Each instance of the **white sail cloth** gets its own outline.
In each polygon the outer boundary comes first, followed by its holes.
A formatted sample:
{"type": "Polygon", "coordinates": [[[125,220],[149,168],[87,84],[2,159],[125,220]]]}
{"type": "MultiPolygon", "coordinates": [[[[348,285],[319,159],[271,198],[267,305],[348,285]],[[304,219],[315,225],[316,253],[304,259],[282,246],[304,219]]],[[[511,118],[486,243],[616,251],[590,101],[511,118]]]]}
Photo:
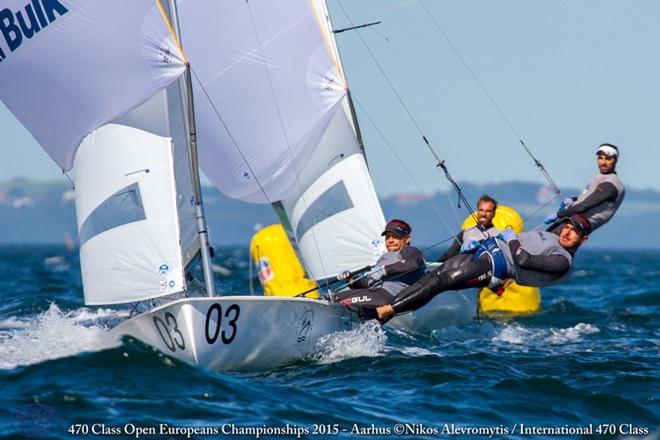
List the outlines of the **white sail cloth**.
{"type": "MultiPolygon", "coordinates": [[[[186,266],[199,250],[200,246],[197,223],[194,210],[194,194],[187,140],[187,132],[184,113],[184,104],[182,96],[183,76],[146,102],[128,113],[112,121],[113,124],[119,124],[129,126],[165,138],[171,138],[173,158],[175,190],[179,223],[179,239],[181,251],[183,258],[183,266],[186,266]]],[[[122,138],[139,148],[139,142],[127,136],[122,138]]],[[[95,138],[102,141],[103,135],[95,138]]],[[[168,197],[167,193],[163,192],[162,197],[168,197]]]]}
{"type": "Polygon", "coordinates": [[[76,148],[85,135],[94,129],[143,102],[181,75],[184,70],[183,57],[157,2],[153,0],[12,0],[2,0],[0,25],[0,99],[35,138],[52,158],[64,169],[71,168],[76,148]]]}
{"type": "Polygon", "coordinates": [[[186,266],[200,249],[194,212],[192,180],[186,140],[180,85],[175,82],[142,105],[96,130],[84,139],[75,156],[76,204],[81,248],[80,259],[86,304],[109,304],[138,301],[178,292],[187,288],[183,274],[186,266]]]}
{"type": "Polygon", "coordinates": [[[172,139],[124,125],[107,124],[93,132],[83,140],[75,156],[76,210],[79,232],[81,268],[86,305],[126,303],[170,294],[184,290],[184,261],[180,246],[180,224],[177,214],[177,202],[172,143],[172,139]]]}
{"type": "Polygon", "coordinates": [[[277,202],[276,210],[309,275],[316,279],[331,277],[344,270],[373,264],[384,248],[380,235],[385,221],[367,169],[349,104],[346,85],[324,1],[287,0],[283,1],[253,0],[246,2],[219,2],[211,0],[177,0],[183,43],[193,69],[200,161],[200,165],[215,187],[231,197],[253,202],[277,202]]]}
{"type": "Polygon", "coordinates": [[[286,198],[298,187],[297,175],[314,153],[322,136],[346,93],[346,86],[341,71],[332,54],[331,44],[319,30],[320,19],[318,7],[309,1],[291,0],[280,1],[264,0],[249,1],[177,0],[183,46],[192,65],[199,146],[200,166],[214,185],[225,194],[246,201],[266,203],[286,198]]]}

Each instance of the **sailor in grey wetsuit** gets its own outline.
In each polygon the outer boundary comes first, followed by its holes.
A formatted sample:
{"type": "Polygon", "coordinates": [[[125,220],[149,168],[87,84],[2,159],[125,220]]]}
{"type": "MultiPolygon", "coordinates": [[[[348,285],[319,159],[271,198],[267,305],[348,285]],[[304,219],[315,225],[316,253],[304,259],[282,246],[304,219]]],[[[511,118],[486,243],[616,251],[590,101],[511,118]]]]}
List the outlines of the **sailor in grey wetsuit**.
{"type": "Polygon", "coordinates": [[[617,146],[610,144],[601,144],[596,152],[599,171],[588,183],[586,187],[578,197],[572,197],[564,200],[558,212],[547,217],[545,222],[552,225],[547,229],[558,234],[561,229],[561,220],[574,214],[580,214],[589,221],[593,230],[595,230],[610,220],[621,204],[625,194],[625,188],[615,170],[619,154],[617,146]]]}
{"type": "MultiPolygon", "coordinates": [[[[506,278],[512,278],[519,284],[540,287],[558,283],[567,280],[570,276],[574,253],[586,239],[591,229],[588,221],[578,214],[565,218],[563,228],[559,236],[545,231],[534,231],[515,235],[511,229],[506,229],[499,237],[485,240],[473,249],[474,254],[459,254],[449,259],[438,269],[426,275],[416,283],[398,294],[392,304],[379,307],[374,311],[365,308],[362,312],[362,316],[376,318],[383,324],[395,315],[420,308],[441,292],[477,287],[496,287],[506,278]]],[[[468,252],[470,246],[466,244],[461,251],[468,252]]]]}
{"type": "Polygon", "coordinates": [[[479,199],[477,205],[477,215],[478,225],[460,231],[457,235],[451,246],[447,250],[437,261],[444,262],[453,256],[459,253],[462,245],[469,242],[474,241],[478,242],[490,237],[495,237],[501,232],[498,228],[494,227],[492,221],[495,215],[497,208],[497,201],[484,193],[479,199]]]}
{"type": "MultiPolygon", "coordinates": [[[[404,289],[419,280],[425,273],[425,262],[421,251],[410,245],[411,237],[411,227],[402,220],[395,219],[388,222],[382,234],[386,237],[385,241],[387,252],[380,257],[371,271],[355,281],[349,281],[350,290],[343,292],[339,292],[335,295],[334,300],[350,307],[366,305],[373,307],[391,303],[396,295],[404,289]]],[[[345,273],[342,277],[348,279],[349,274],[345,273]]]]}

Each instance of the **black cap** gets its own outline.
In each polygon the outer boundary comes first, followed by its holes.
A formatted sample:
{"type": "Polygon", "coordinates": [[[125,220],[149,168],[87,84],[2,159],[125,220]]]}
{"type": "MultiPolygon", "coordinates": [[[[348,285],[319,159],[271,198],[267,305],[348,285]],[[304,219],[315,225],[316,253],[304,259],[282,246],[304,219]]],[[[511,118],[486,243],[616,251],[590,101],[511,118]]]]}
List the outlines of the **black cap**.
{"type": "Polygon", "coordinates": [[[577,232],[583,237],[587,235],[591,232],[591,226],[588,220],[583,217],[582,215],[578,214],[574,214],[569,217],[566,217],[561,220],[565,223],[570,222],[574,227],[577,232]]]}
{"type": "Polygon", "coordinates": [[[403,237],[411,233],[411,229],[410,225],[406,222],[402,220],[398,219],[393,219],[388,222],[384,230],[381,235],[386,235],[386,233],[390,232],[394,234],[398,237],[403,237]]]}

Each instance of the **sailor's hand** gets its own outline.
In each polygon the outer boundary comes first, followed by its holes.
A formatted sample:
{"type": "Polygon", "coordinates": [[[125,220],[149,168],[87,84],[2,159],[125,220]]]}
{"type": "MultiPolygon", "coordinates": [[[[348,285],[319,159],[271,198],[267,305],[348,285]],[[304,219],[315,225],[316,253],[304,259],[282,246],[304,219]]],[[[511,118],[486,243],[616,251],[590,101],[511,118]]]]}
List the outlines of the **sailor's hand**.
{"type": "Polygon", "coordinates": [[[368,278],[371,282],[375,282],[378,281],[386,275],[386,271],[384,266],[376,266],[367,274],[368,278]]]}
{"type": "Polygon", "coordinates": [[[394,310],[392,306],[390,305],[385,305],[377,308],[376,311],[378,321],[382,324],[384,324],[390,320],[394,315],[394,310]]]}
{"type": "Polygon", "coordinates": [[[504,280],[502,284],[503,289],[507,289],[514,281],[514,279],[510,278],[508,278],[504,280]]]}
{"type": "Polygon", "coordinates": [[[516,235],[511,228],[507,227],[497,236],[499,238],[507,243],[512,240],[516,239],[517,237],[516,235]]]}
{"type": "Polygon", "coordinates": [[[574,200],[574,198],[572,197],[567,197],[561,202],[560,206],[559,211],[563,211],[564,210],[572,204],[573,204],[574,200]]]}
{"type": "Polygon", "coordinates": [[[345,281],[349,279],[351,275],[351,272],[347,270],[346,270],[342,272],[336,277],[340,280],[344,280],[345,281]]]}
{"type": "Polygon", "coordinates": [[[465,254],[473,252],[479,245],[479,242],[475,240],[471,240],[464,243],[462,245],[460,249],[460,253],[465,254]]]}
{"type": "Polygon", "coordinates": [[[544,219],[544,223],[549,225],[550,224],[554,223],[557,219],[557,213],[553,213],[549,215],[544,219]]]}

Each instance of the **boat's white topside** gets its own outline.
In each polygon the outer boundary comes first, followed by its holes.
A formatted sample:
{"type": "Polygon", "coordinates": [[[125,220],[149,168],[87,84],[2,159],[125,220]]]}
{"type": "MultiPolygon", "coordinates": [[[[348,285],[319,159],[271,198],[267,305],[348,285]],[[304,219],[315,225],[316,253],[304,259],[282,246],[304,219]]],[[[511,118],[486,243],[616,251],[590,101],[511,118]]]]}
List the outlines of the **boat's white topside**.
{"type": "Polygon", "coordinates": [[[138,339],[173,357],[212,369],[226,371],[250,371],[271,369],[311,355],[316,351],[319,338],[338,331],[350,330],[361,324],[356,314],[343,306],[326,301],[305,298],[248,296],[234,296],[184,298],[162,305],[121,324],[112,330],[119,336],[127,335],[138,339]]]}

